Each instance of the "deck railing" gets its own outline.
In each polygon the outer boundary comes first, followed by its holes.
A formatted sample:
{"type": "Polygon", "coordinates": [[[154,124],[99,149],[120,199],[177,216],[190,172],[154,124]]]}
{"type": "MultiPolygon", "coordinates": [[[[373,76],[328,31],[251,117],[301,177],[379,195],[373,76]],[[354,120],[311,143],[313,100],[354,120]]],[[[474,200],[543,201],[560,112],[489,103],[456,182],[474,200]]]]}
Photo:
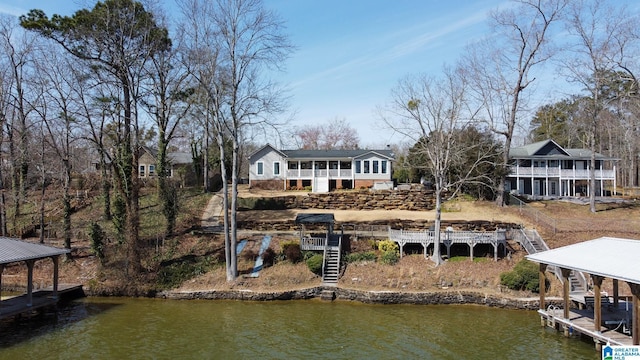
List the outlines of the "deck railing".
{"type": "MultiPolygon", "coordinates": [[[[582,170],[551,168],[546,168],[542,167],[538,168],[524,167],[514,167],[516,166],[510,168],[510,176],[516,176],[527,177],[531,176],[536,177],[560,177],[563,179],[590,179],[590,170],[580,169],[582,170]]],[[[595,169],[595,178],[598,180],[613,180],[615,177],[615,170],[605,170],[595,169]]]]}
{"type": "MultiPolygon", "coordinates": [[[[443,243],[458,244],[475,244],[482,243],[493,244],[506,241],[506,232],[503,230],[498,230],[491,232],[465,231],[440,231],[440,240],[443,243]]],[[[430,244],[434,242],[435,236],[435,231],[410,231],[393,229],[389,228],[388,231],[389,239],[398,243],[402,246],[408,243],[425,244],[430,244]]]]}
{"type": "Polygon", "coordinates": [[[326,237],[302,237],[301,239],[300,246],[301,250],[324,250],[326,241],[326,237]]]}

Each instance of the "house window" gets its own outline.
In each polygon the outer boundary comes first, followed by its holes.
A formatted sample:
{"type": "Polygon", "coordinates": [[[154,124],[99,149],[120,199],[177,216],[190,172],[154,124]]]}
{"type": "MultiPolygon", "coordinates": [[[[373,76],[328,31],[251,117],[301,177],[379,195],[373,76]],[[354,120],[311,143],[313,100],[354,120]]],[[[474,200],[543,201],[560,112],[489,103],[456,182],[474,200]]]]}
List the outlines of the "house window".
{"type": "Polygon", "coordinates": [[[279,176],[280,174],[280,162],[274,162],[273,165],[273,175],[275,176],[279,176]]]}
{"type": "Polygon", "coordinates": [[[364,162],[363,160],[363,165],[364,171],[362,171],[366,174],[370,173],[370,161],[366,160],[364,162]]]}
{"type": "Polygon", "coordinates": [[[361,174],[361,161],[359,160],[355,162],[355,172],[359,174],[360,172],[361,174]]]}
{"type": "Polygon", "coordinates": [[[381,167],[381,173],[386,174],[387,172],[387,162],[386,160],[382,160],[380,161],[381,167]]]}
{"type": "Polygon", "coordinates": [[[149,165],[149,176],[155,176],[155,165],[149,165]]]}
{"type": "Polygon", "coordinates": [[[146,175],[145,166],[146,165],[140,165],[139,168],[139,175],[140,177],[144,177],[146,175]]]}
{"type": "Polygon", "coordinates": [[[373,172],[374,174],[378,174],[379,172],[379,161],[377,160],[373,160],[372,163],[373,172]]]}
{"type": "Polygon", "coordinates": [[[257,162],[257,175],[264,175],[264,163],[262,162],[257,162]]]}

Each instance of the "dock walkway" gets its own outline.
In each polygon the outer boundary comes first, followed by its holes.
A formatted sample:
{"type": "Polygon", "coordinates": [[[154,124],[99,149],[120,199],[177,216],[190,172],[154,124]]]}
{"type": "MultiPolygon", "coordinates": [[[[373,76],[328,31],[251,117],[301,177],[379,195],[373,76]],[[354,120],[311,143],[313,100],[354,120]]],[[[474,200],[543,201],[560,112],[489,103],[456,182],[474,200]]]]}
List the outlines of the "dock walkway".
{"type": "Polygon", "coordinates": [[[602,311],[601,329],[598,332],[595,327],[593,310],[583,309],[572,309],[570,310],[568,319],[563,318],[563,309],[550,306],[545,310],[538,310],[538,312],[546,323],[546,325],[560,331],[571,332],[584,335],[593,339],[596,343],[626,346],[633,346],[633,340],[630,334],[631,309],[626,309],[631,305],[621,301],[617,309],[608,306],[606,310],[602,311]]]}
{"type": "Polygon", "coordinates": [[[82,285],[60,284],[58,288],[58,297],[53,296],[53,288],[47,288],[33,292],[31,305],[28,305],[28,295],[26,294],[13,297],[0,301],[0,320],[16,316],[22,314],[30,313],[32,311],[57,304],[60,300],[65,298],[67,295],[82,291],[82,285]]]}

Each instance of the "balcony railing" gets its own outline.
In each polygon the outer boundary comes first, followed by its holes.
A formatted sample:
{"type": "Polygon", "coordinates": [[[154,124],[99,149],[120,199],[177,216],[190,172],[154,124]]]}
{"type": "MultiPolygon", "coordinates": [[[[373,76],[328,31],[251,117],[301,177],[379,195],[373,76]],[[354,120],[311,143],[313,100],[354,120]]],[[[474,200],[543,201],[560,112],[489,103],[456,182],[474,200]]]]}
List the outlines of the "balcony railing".
{"type": "MultiPolygon", "coordinates": [[[[579,170],[567,169],[549,168],[511,167],[510,176],[533,177],[560,177],[564,179],[583,179],[585,180],[590,178],[590,170],[579,170]]],[[[599,170],[599,169],[595,171],[595,177],[599,180],[613,180],[615,177],[615,170],[599,170]]]]}
{"type": "Polygon", "coordinates": [[[341,179],[349,179],[353,177],[353,173],[352,169],[318,169],[314,170],[310,169],[290,169],[286,171],[287,178],[292,179],[310,179],[314,177],[325,177],[341,179]]]}

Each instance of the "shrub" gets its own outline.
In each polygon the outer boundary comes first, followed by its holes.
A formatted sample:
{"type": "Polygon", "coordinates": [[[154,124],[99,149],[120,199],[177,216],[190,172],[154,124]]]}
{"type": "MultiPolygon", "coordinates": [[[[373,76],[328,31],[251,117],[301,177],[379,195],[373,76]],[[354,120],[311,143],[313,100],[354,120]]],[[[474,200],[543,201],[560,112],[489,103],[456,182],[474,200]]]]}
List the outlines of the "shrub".
{"type": "Polygon", "coordinates": [[[256,251],[254,250],[247,249],[241,253],[241,257],[243,260],[251,262],[256,260],[256,259],[258,255],[256,251]]]}
{"type": "Polygon", "coordinates": [[[398,251],[399,247],[397,243],[393,241],[389,240],[385,240],[383,241],[379,241],[377,245],[378,245],[378,250],[383,251],[381,252],[394,251],[398,251]]]}
{"type": "Polygon", "coordinates": [[[307,265],[310,270],[314,273],[318,275],[322,275],[322,268],[324,259],[322,254],[315,254],[309,258],[306,262],[307,265]]]}
{"type": "Polygon", "coordinates": [[[262,257],[263,259],[263,266],[273,266],[274,263],[276,258],[276,254],[274,250],[271,248],[267,248],[263,253],[262,257]]]}
{"type": "Polygon", "coordinates": [[[161,289],[167,289],[176,287],[185,281],[205,273],[211,268],[211,259],[207,257],[202,258],[198,258],[193,261],[186,260],[173,263],[162,267],[158,272],[157,283],[161,289]]]}
{"type": "Polygon", "coordinates": [[[293,263],[299,263],[302,259],[302,254],[299,242],[295,241],[281,242],[282,252],[285,258],[286,259],[293,263]]]}
{"type": "Polygon", "coordinates": [[[351,253],[345,256],[345,262],[350,263],[368,261],[374,261],[376,260],[376,256],[375,252],[371,251],[367,251],[369,252],[359,253],[351,253]]]}
{"type": "Polygon", "coordinates": [[[396,264],[399,260],[399,252],[394,250],[387,250],[389,251],[384,251],[381,256],[380,259],[383,264],[392,265],[396,264]]]}
{"type": "Polygon", "coordinates": [[[500,283],[510,289],[517,290],[528,290],[534,292],[539,292],[539,287],[538,266],[534,263],[524,259],[516,265],[512,271],[503,273],[500,276],[500,283]]]}

